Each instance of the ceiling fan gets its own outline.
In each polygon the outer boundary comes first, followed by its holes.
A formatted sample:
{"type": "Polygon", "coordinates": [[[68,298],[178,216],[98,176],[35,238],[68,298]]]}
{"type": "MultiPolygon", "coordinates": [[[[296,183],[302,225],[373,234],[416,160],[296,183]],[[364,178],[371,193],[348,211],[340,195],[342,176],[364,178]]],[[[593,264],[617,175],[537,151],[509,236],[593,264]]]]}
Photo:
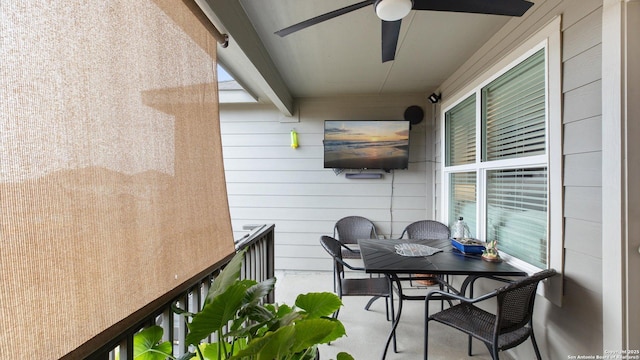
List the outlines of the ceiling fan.
{"type": "Polygon", "coordinates": [[[411,10],[422,10],[469,13],[514,16],[522,16],[534,3],[524,0],[366,0],[312,18],[279,30],[275,34],[283,37],[295,32],[373,4],[377,16],[382,20],[382,63],[394,60],[401,24],[401,19],[408,15],[411,10]]]}

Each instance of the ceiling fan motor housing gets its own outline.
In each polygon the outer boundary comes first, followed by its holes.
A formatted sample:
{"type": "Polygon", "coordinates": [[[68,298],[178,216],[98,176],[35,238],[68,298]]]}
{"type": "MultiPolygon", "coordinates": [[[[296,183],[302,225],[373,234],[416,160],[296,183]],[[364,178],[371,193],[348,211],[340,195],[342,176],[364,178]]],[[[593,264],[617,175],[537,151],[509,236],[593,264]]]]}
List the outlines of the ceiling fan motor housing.
{"type": "Polygon", "coordinates": [[[377,0],[374,4],[374,8],[377,16],[382,20],[387,21],[396,21],[401,19],[407,16],[412,9],[413,5],[413,0],[377,0]]]}

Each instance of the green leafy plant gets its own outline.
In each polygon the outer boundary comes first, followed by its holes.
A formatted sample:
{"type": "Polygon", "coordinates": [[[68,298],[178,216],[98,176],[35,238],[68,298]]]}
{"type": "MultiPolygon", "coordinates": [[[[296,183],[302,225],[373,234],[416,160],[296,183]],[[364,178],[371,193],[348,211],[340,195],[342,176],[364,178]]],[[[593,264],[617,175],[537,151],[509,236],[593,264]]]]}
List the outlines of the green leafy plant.
{"type": "MultiPolygon", "coordinates": [[[[187,322],[188,332],[185,341],[193,350],[178,359],[221,360],[314,360],[318,353],[318,345],[336,340],[346,334],[343,324],[330,316],[343,304],[337,295],[327,292],[310,293],[298,295],[294,306],[262,303],[263,298],[274,289],[276,279],[272,278],[259,283],[253,280],[240,280],[240,271],[245,252],[238,252],[215,280],[209,290],[201,310],[196,313],[187,312],[174,303],[173,312],[184,315],[187,322]],[[202,341],[208,339],[218,339],[214,342],[202,341]]],[[[176,359],[171,353],[171,342],[160,342],[164,331],[158,326],[153,326],[134,335],[134,359],[139,360],[155,360],[176,359]]],[[[354,360],[348,353],[339,353],[336,360],[354,360]]]]}

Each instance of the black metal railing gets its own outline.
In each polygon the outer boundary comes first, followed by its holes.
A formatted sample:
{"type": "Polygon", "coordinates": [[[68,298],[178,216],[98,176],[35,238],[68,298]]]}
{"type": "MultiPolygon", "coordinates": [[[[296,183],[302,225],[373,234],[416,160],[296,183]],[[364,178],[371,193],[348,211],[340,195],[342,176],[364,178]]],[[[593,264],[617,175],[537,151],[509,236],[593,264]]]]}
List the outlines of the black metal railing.
{"type": "MultiPolygon", "coordinates": [[[[259,282],[274,277],[274,260],[275,256],[274,251],[274,225],[265,225],[254,226],[249,233],[242,238],[236,241],[236,251],[243,249],[247,249],[245,256],[241,273],[241,278],[246,279],[252,279],[259,282]]],[[[267,297],[266,301],[270,303],[274,302],[275,293],[271,292],[267,297]]]]}
{"type": "MultiPolygon", "coordinates": [[[[80,350],[67,355],[66,358],[77,358],[107,360],[133,360],[133,336],[142,329],[154,325],[160,325],[164,330],[164,341],[171,341],[173,345],[174,356],[179,356],[188,351],[185,340],[187,332],[186,324],[182,315],[175,314],[171,309],[172,304],[177,302],[180,307],[190,312],[195,312],[200,309],[211,284],[233,255],[232,254],[197,277],[187,286],[186,290],[180,290],[179,294],[161,298],[155,303],[132,315],[132,319],[126,319],[122,321],[134,324],[108,337],[110,340],[97,343],[93,342],[80,347],[80,350]],[[80,353],[89,351],[82,349],[88,347],[92,349],[89,355],[81,355],[80,353]]],[[[251,225],[251,231],[243,237],[235,242],[236,251],[246,249],[241,275],[241,279],[250,279],[261,281],[274,277],[274,231],[275,225],[251,225]]],[[[273,292],[267,297],[266,302],[273,302],[275,296],[273,292]]]]}

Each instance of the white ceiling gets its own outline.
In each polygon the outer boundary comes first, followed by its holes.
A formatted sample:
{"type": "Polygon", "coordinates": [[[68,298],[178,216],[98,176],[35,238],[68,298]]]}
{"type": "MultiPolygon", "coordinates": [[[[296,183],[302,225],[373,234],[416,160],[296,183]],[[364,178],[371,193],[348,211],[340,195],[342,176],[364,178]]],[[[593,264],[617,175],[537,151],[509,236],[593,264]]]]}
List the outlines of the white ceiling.
{"type": "Polygon", "coordinates": [[[303,97],[413,93],[430,94],[474,53],[485,42],[511,18],[506,16],[425,11],[413,11],[403,19],[395,60],[381,63],[381,22],[374,13],[372,5],[299,31],[282,38],[273,32],[321,14],[356,3],[360,0],[196,0],[216,26],[230,35],[230,47],[218,51],[220,62],[235,78],[261,101],[274,103],[284,112],[291,112],[293,99],[303,97]]]}

